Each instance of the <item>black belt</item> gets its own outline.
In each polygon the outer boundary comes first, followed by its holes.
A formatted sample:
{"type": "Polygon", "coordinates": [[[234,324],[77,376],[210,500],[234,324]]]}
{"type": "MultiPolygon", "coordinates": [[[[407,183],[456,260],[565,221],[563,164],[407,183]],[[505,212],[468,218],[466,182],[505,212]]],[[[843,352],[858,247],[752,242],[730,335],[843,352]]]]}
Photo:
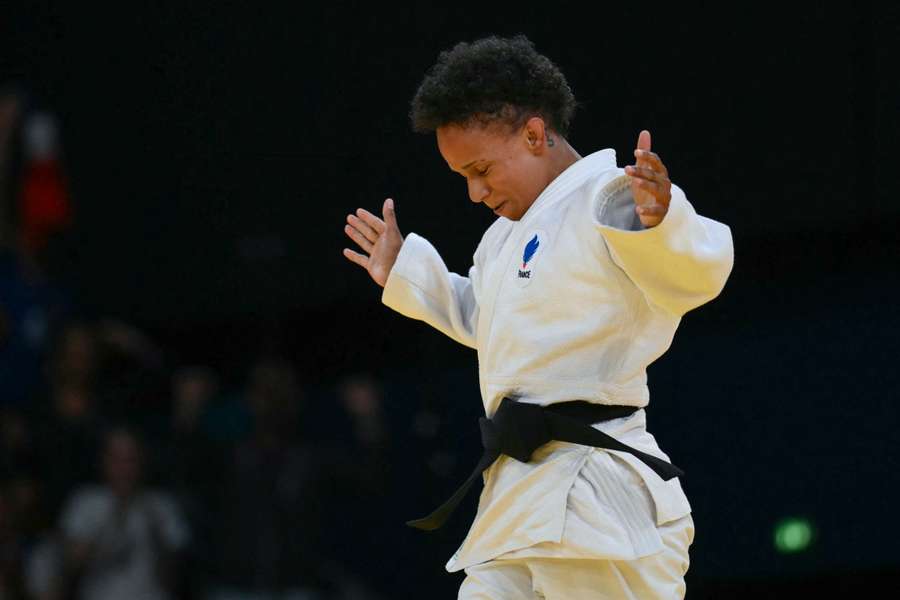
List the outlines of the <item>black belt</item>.
{"type": "Polygon", "coordinates": [[[642,460],[665,481],[684,474],[682,470],[663,460],[625,445],[612,437],[592,427],[591,424],[631,415],[639,407],[603,405],[581,401],[573,401],[554,404],[544,407],[533,404],[515,402],[505,397],[491,420],[482,416],[479,420],[484,451],[474,471],[447,501],[425,518],[408,521],[407,525],[424,530],[433,530],[441,527],[451,515],[476,479],[503,453],[521,462],[528,462],[536,449],[548,442],[555,440],[602,448],[627,452],[642,460]]]}

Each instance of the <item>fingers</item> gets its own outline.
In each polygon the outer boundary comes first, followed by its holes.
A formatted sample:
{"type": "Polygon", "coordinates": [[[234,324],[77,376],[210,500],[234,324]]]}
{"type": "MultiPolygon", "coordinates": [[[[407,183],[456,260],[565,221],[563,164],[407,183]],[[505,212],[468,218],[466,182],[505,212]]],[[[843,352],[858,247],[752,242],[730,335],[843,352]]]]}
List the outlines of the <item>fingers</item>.
{"type": "Polygon", "coordinates": [[[368,270],[368,258],[360,254],[349,249],[345,248],[343,251],[343,255],[351,261],[368,270]]]}
{"type": "MultiPolygon", "coordinates": [[[[364,209],[360,208],[356,212],[356,216],[360,219],[377,234],[379,235],[385,231],[385,223],[375,215],[364,209]]],[[[374,239],[372,239],[373,243],[374,239]]]]}
{"type": "Polygon", "coordinates": [[[643,205],[636,205],[635,209],[639,216],[663,217],[667,212],[667,207],[659,203],[653,203],[655,204],[643,205]]]}
{"type": "Polygon", "coordinates": [[[637,160],[637,166],[658,170],[668,175],[667,171],[665,167],[657,154],[651,151],[651,135],[649,131],[645,129],[640,132],[636,148],[634,154],[637,160]]]}
{"type": "Polygon", "coordinates": [[[666,206],[671,193],[671,183],[666,175],[643,167],[627,166],[625,170],[627,174],[632,176],[631,183],[635,198],[638,204],[645,204],[637,198],[647,198],[648,193],[658,201],[662,201],[666,206]]]}
{"type": "MultiPolygon", "coordinates": [[[[666,213],[671,197],[671,185],[667,180],[660,182],[635,177],[631,179],[632,190],[636,206],[640,209],[657,206],[661,207],[662,214],[666,213]]],[[[638,214],[643,214],[639,209],[638,214]]]]}
{"type": "Polygon", "coordinates": [[[659,182],[648,179],[637,178],[633,178],[631,181],[632,185],[650,191],[655,191],[663,188],[659,182]]]}
{"type": "Polygon", "coordinates": [[[657,154],[651,151],[651,136],[649,130],[642,130],[639,135],[637,146],[634,152],[637,164],[624,167],[626,174],[631,176],[631,182],[635,203],[635,210],[640,220],[645,227],[654,227],[662,221],[667,213],[671,195],[671,183],[667,169],[657,154]]]}
{"type": "Polygon", "coordinates": [[[394,229],[399,230],[398,224],[397,224],[393,200],[389,198],[385,200],[383,207],[383,214],[385,221],[386,226],[394,229]]]}
{"type": "Polygon", "coordinates": [[[375,230],[359,218],[353,215],[348,215],[347,221],[349,225],[358,231],[370,242],[374,244],[377,240],[378,234],[375,230]]]}
{"type": "Polygon", "coordinates": [[[349,224],[344,226],[344,229],[346,234],[363,249],[366,253],[371,254],[373,247],[373,242],[369,241],[366,236],[353,226],[349,224]]]}
{"type": "Polygon", "coordinates": [[[652,169],[646,167],[629,165],[625,167],[625,171],[628,175],[662,184],[668,184],[670,181],[665,171],[662,172],[652,169]]]}
{"type": "MultiPolygon", "coordinates": [[[[370,212],[362,208],[358,208],[355,215],[348,215],[347,219],[348,223],[358,230],[370,241],[374,243],[377,239],[386,229],[386,220],[383,220],[370,212]]],[[[383,212],[386,216],[389,211],[395,227],[396,225],[396,218],[393,209],[393,200],[387,199],[384,205],[383,212]],[[387,209],[390,204],[390,210],[387,209]]]]}
{"type": "Polygon", "coordinates": [[[344,227],[345,234],[356,243],[369,256],[344,248],[343,253],[346,258],[368,270],[371,256],[380,238],[395,241],[394,237],[398,237],[401,244],[402,238],[399,233],[392,199],[386,199],[383,208],[384,220],[361,208],[357,209],[356,214],[347,214],[347,223],[344,227]],[[382,237],[390,228],[397,232],[397,236],[382,237]]]}
{"type": "Polygon", "coordinates": [[[651,136],[649,130],[642,130],[639,135],[637,146],[637,149],[648,151],[651,149],[651,136]]]}
{"type": "Polygon", "coordinates": [[[667,186],[650,180],[636,178],[631,179],[632,189],[634,190],[635,202],[639,205],[645,205],[643,199],[648,199],[647,192],[656,200],[663,198],[666,194],[667,190],[667,186]],[[639,195],[638,189],[644,193],[639,195]],[[637,199],[640,197],[642,200],[637,199]]]}
{"type": "Polygon", "coordinates": [[[636,149],[634,153],[636,160],[637,166],[646,168],[658,171],[668,176],[668,172],[667,169],[657,154],[646,150],[636,149]]]}
{"type": "Polygon", "coordinates": [[[667,211],[662,207],[657,205],[650,207],[637,206],[636,209],[637,214],[640,221],[645,228],[650,228],[655,227],[661,223],[664,219],[667,211]]]}

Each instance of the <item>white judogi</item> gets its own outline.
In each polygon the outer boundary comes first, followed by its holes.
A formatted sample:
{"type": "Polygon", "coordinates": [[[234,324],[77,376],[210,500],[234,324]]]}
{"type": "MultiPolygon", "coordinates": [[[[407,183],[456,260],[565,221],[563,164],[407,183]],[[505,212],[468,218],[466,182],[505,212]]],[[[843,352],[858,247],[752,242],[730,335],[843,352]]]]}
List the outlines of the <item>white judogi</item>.
{"type": "MultiPolygon", "coordinates": [[[[480,385],[486,415],[492,416],[504,396],[541,405],[574,400],[643,407],[649,402],[645,368],[669,348],[682,314],[718,296],[733,266],[733,247],[729,227],[696,214],[681,189],[673,185],[669,212],[658,226],[645,230],[635,214],[629,178],[616,164],[614,150],[607,149],[578,160],[547,186],[519,222],[500,218],[483,235],[467,278],[448,271],[437,251],[423,238],[411,232],[406,238],[383,291],[383,303],[407,316],[425,321],[452,338],[478,350],[480,385]]],[[[633,455],[554,441],[539,449],[528,464],[503,455],[486,471],[477,514],[467,537],[446,568],[453,572],[494,559],[533,557],[634,560],[661,552],[664,546],[657,527],[688,516],[691,509],[677,478],[665,481],[633,455]]],[[[645,427],[645,413],[642,409],[628,417],[594,425],[626,444],[669,461],[645,427]]]]}

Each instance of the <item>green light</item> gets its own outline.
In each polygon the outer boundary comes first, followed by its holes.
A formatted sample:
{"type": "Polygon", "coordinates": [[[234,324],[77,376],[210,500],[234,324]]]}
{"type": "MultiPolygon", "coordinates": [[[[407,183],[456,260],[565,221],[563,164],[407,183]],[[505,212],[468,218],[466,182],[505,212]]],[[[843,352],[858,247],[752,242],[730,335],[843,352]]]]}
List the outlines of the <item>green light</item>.
{"type": "Polygon", "coordinates": [[[774,535],[774,541],[776,549],[782,553],[794,553],[801,552],[807,549],[812,541],[813,533],[813,528],[809,521],[803,518],[787,518],[776,524],[774,535]]]}

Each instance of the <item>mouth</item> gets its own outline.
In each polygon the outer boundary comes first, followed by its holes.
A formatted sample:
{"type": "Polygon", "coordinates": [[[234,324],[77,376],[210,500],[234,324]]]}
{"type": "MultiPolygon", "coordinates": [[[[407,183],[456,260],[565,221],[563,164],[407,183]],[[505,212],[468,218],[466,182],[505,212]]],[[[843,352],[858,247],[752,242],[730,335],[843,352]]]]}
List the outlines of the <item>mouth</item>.
{"type": "Polygon", "coordinates": [[[502,208],[506,203],[506,201],[501,202],[501,203],[494,207],[492,209],[494,213],[499,215],[502,208]]]}

